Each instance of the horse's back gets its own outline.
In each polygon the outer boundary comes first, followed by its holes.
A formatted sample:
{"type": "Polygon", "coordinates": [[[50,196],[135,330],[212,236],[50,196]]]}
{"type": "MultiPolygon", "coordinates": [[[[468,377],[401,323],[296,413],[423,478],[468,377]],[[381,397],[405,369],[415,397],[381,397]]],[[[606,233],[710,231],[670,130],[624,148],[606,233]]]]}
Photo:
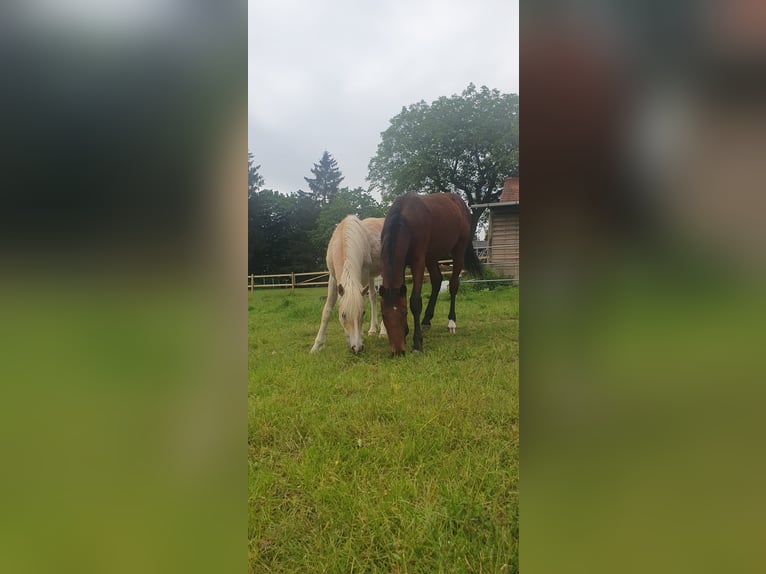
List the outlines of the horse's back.
{"type": "Polygon", "coordinates": [[[451,193],[439,193],[423,197],[435,221],[455,227],[467,227],[470,232],[470,213],[465,203],[458,195],[451,193]]]}
{"type": "Polygon", "coordinates": [[[372,217],[361,220],[362,225],[366,228],[368,232],[378,237],[379,238],[386,218],[379,218],[372,217]]]}
{"type": "Polygon", "coordinates": [[[367,218],[360,221],[367,231],[371,264],[370,274],[380,275],[381,236],[385,218],[367,218]]]}
{"type": "MultiPolygon", "coordinates": [[[[364,276],[372,272],[377,276],[380,272],[380,239],[384,218],[368,218],[361,220],[355,215],[351,214],[346,216],[336,227],[328,245],[326,257],[328,269],[334,277],[339,277],[342,271],[347,258],[358,258],[361,266],[360,270],[364,276]],[[353,243],[349,245],[344,239],[347,234],[353,236],[353,243]]],[[[365,276],[358,279],[363,280],[365,276]]]]}
{"type": "Polygon", "coordinates": [[[408,208],[403,214],[406,224],[420,236],[420,240],[424,242],[423,248],[428,259],[450,255],[455,247],[464,245],[470,234],[470,213],[460,197],[451,193],[440,193],[427,195],[413,195],[407,200],[408,208]]]}

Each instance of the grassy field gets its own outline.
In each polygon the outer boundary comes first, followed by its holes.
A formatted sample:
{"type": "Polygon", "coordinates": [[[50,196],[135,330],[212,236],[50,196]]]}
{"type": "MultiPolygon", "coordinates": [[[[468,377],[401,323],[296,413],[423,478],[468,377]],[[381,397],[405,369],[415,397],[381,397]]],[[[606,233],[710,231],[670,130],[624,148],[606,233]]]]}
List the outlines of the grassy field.
{"type": "Polygon", "coordinates": [[[441,294],[432,328],[424,334],[424,354],[411,353],[411,334],[406,357],[391,360],[387,340],[366,335],[364,351],[356,357],[349,351],[335,310],[328,331],[326,346],[319,354],[309,355],[321,314],[325,289],[261,290],[249,296],[249,572],[405,573],[468,572],[518,572],[518,289],[510,287],[479,291],[463,286],[457,300],[457,335],[450,335],[446,328],[449,297],[441,294]]]}

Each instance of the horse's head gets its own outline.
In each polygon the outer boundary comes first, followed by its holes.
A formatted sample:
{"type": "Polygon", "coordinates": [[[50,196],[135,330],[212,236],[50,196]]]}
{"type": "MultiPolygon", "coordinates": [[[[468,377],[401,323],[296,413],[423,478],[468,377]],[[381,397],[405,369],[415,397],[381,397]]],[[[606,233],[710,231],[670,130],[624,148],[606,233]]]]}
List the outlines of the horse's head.
{"type": "Polygon", "coordinates": [[[392,353],[392,356],[405,354],[405,338],[408,333],[407,316],[406,286],[404,284],[399,288],[386,288],[381,285],[379,292],[381,299],[381,311],[392,353]]]}
{"type": "Polygon", "coordinates": [[[345,289],[342,284],[338,284],[337,288],[339,297],[339,316],[340,322],[344,330],[348,346],[351,350],[355,354],[362,350],[363,346],[362,333],[362,325],[365,309],[365,305],[364,296],[368,293],[369,285],[360,290],[353,288],[345,289]]]}

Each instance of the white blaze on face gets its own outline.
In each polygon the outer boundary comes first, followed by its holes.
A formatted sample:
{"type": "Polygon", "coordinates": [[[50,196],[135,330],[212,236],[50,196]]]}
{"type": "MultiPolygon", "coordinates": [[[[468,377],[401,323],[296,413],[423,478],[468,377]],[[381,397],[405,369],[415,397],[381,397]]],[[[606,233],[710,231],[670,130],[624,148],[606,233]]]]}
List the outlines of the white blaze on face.
{"type": "Polygon", "coordinates": [[[340,296],[339,313],[340,322],[344,330],[348,346],[352,351],[357,352],[361,351],[363,347],[362,332],[362,327],[364,312],[364,299],[361,293],[347,290],[340,296]]]}
{"type": "Polygon", "coordinates": [[[360,325],[356,321],[350,320],[344,324],[348,346],[351,350],[357,352],[362,350],[363,344],[360,325]]]}

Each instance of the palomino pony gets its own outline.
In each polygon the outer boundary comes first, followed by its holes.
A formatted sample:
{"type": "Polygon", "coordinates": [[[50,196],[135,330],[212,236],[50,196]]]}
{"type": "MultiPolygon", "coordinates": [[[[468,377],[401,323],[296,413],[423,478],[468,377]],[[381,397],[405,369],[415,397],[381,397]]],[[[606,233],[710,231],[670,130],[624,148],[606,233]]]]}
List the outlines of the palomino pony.
{"type": "Polygon", "coordinates": [[[430,327],[442,279],[438,259],[452,255],[453,267],[449,283],[450,307],[448,318],[448,327],[451,334],[456,332],[455,298],[458,290],[460,274],[464,266],[473,276],[481,276],[482,268],[471,243],[471,215],[464,201],[457,195],[450,193],[441,193],[430,195],[419,195],[410,193],[396,198],[386,217],[381,239],[381,259],[382,283],[380,291],[383,321],[388,333],[392,356],[404,354],[405,338],[408,333],[405,275],[405,266],[410,264],[413,280],[410,308],[413,314],[414,324],[413,346],[415,351],[423,351],[420,318],[422,305],[421,290],[425,267],[429,272],[432,289],[422,323],[424,330],[430,327]]]}
{"type": "MultiPolygon", "coordinates": [[[[360,221],[355,215],[347,215],[336,227],[327,248],[326,260],[329,273],[328,291],[319,330],[311,350],[312,354],[324,346],[326,329],[332,309],[339,295],[339,318],[344,330],[349,348],[356,354],[363,348],[362,333],[362,325],[365,308],[364,296],[369,293],[372,308],[370,326],[368,334],[376,333],[378,324],[374,280],[380,270],[380,239],[384,218],[367,218],[360,221]]],[[[386,335],[385,326],[381,323],[380,337],[386,335]]]]}

